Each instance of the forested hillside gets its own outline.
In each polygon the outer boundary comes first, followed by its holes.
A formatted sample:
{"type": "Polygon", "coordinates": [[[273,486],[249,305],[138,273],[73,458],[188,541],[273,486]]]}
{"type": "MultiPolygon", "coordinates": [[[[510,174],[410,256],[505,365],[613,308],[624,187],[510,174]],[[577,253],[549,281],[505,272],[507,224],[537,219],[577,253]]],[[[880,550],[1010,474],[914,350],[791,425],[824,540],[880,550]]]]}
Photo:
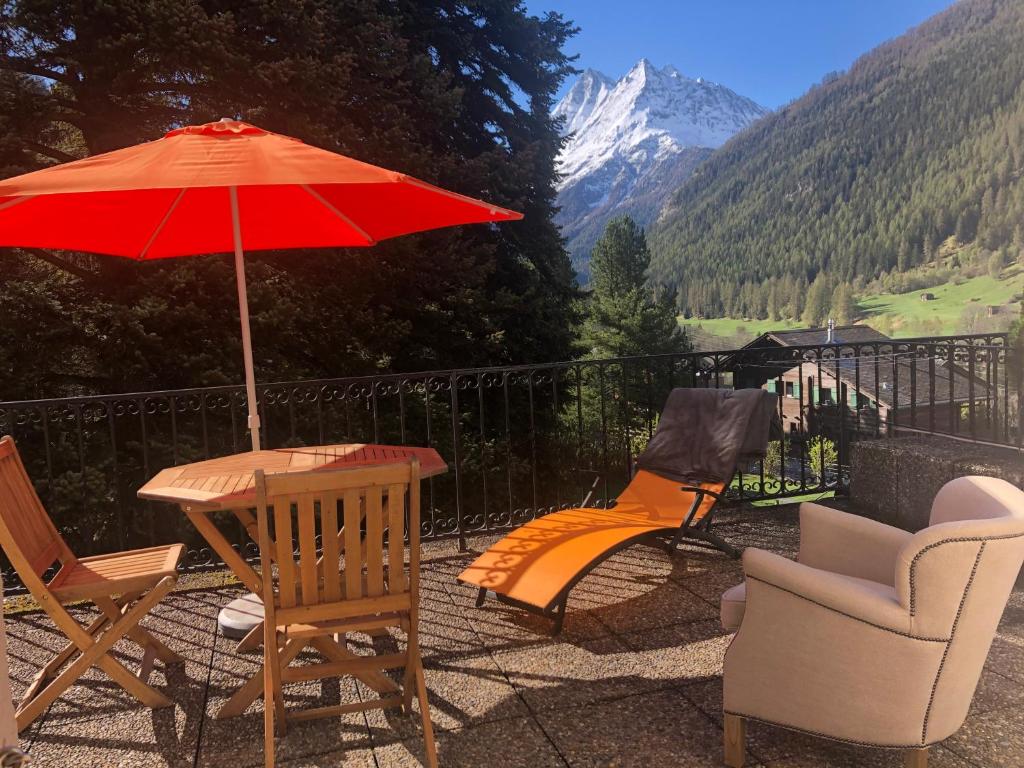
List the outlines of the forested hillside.
{"type": "Polygon", "coordinates": [[[677,189],[700,163],[710,156],[712,149],[704,147],[688,147],[664,160],[637,180],[623,180],[622,187],[628,186],[628,195],[608,195],[608,200],[597,206],[592,205],[581,195],[576,194],[578,187],[558,198],[559,211],[554,220],[560,227],[581,283],[586,284],[589,280],[589,260],[592,249],[602,234],[610,216],[627,215],[643,227],[648,227],[658,214],[669,191],[677,189]]]}
{"type": "MultiPolygon", "coordinates": [[[[574,71],[562,48],[574,27],[558,15],[533,16],[521,2],[481,3],[462,0],[398,3],[381,0],[115,0],[99,4],[52,0],[13,0],[0,5],[0,175],[6,176],[160,137],[171,127],[232,116],[525,213],[525,220],[507,226],[458,228],[385,242],[373,248],[250,254],[247,267],[257,375],[266,381],[567,358],[575,340],[571,314],[577,297],[574,276],[554,223],[554,159],[563,144],[549,110],[564,77],[574,71]]],[[[237,299],[230,257],[213,256],[142,263],[78,254],[0,249],[0,400],[224,384],[241,382],[237,299]]]]}
{"type": "Polygon", "coordinates": [[[862,57],[844,74],[829,78],[806,95],[735,137],[699,168],[670,201],[651,234],[653,256],[651,274],[654,283],[676,289],[681,310],[690,315],[766,317],[775,309],[781,317],[797,317],[808,289],[823,272],[822,288],[846,293],[888,273],[905,272],[938,259],[941,244],[951,241],[995,254],[1008,264],[1020,258],[1024,245],[1024,4],[1017,0],[964,0],[916,29],[862,57]],[[796,305],[796,314],[777,309],[796,305]]]}

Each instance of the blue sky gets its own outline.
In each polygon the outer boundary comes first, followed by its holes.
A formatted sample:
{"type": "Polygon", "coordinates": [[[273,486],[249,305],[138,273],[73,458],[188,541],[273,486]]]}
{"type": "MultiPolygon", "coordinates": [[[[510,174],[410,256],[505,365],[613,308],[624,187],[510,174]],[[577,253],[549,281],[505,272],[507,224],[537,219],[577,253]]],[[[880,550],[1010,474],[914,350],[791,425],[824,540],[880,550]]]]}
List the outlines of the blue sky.
{"type": "Polygon", "coordinates": [[[526,0],[530,12],[558,11],[575,22],[582,30],[568,45],[569,53],[579,53],[578,68],[591,67],[617,79],[643,56],[659,67],[672,63],[686,75],[717,81],[773,109],[800,95],[830,71],[845,69],[862,54],[951,5],[949,0],[646,0],[526,0]]]}

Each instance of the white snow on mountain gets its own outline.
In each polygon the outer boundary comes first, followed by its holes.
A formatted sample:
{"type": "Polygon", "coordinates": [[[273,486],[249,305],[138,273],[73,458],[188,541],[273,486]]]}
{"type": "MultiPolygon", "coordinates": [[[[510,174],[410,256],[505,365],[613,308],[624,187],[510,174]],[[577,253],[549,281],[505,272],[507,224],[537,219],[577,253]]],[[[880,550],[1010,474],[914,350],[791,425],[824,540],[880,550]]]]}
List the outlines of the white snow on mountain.
{"type": "Polygon", "coordinates": [[[559,202],[563,209],[558,219],[578,261],[593,243],[596,226],[624,209],[646,224],[655,217],[662,202],[710,149],[716,148],[769,110],[719,84],[704,79],[687,77],[670,65],[657,70],[647,59],[642,59],[618,81],[590,68],[584,72],[554,108],[553,114],[564,119],[563,133],[571,137],[559,159],[559,202]],[[633,193],[644,198],[639,210],[629,210],[633,193]],[[575,242],[584,229],[591,233],[580,242],[575,242]],[[660,186],[670,182],[675,185],[661,193],[660,186]],[[681,162],[686,165],[686,171],[670,167],[681,162]]]}

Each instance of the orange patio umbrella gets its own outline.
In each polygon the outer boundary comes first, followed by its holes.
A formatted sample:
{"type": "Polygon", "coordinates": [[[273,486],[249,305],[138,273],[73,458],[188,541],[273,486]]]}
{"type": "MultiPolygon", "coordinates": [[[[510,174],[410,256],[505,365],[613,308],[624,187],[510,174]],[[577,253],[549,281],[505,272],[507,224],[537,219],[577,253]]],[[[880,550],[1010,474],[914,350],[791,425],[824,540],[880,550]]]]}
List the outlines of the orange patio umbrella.
{"type": "Polygon", "coordinates": [[[162,139],[0,181],[0,246],[32,247],[92,252],[142,260],[234,251],[250,428],[254,451],[261,447],[243,258],[244,250],[328,247],[363,247],[400,235],[455,225],[521,219],[521,214],[439,188],[400,173],[370,165],[243,122],[227,120],[169,131],[162,139]]]}

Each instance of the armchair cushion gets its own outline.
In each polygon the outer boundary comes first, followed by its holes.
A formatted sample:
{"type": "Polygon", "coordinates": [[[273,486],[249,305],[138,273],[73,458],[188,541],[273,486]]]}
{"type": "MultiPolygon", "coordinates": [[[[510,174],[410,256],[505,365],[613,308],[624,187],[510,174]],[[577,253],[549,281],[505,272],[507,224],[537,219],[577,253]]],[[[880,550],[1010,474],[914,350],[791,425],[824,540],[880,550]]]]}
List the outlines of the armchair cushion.
{"type": "Polygon", "coordinates": [[[897,559],[901,549],[912,537],[910,533],[862,516],[851,514],[813,503],[803,503],[800,508],[800,543],[799,562],[814,568],[894,586],[897,559]]]}

